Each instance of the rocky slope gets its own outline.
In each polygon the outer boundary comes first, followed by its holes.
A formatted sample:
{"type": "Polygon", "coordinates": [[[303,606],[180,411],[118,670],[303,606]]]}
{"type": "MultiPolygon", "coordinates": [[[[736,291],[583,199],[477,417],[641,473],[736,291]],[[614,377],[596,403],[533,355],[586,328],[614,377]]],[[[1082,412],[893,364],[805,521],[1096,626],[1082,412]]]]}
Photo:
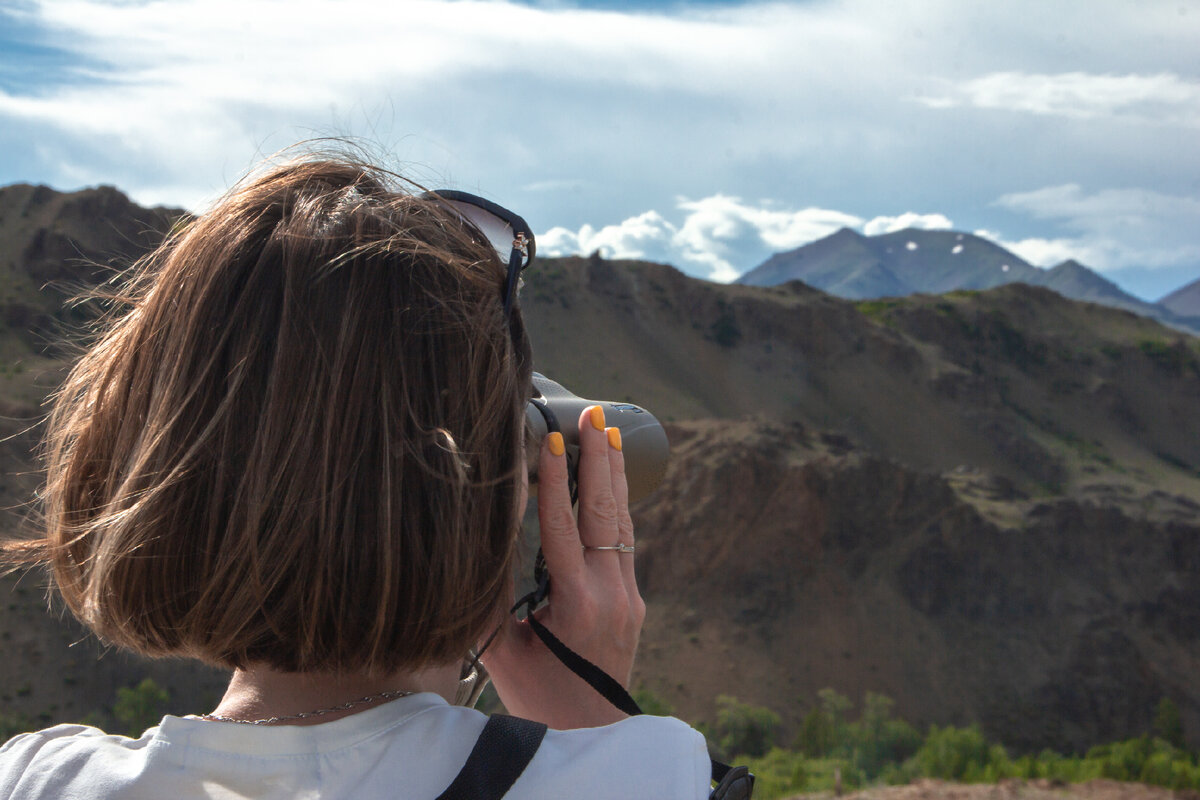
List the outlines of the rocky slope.
{"type": "MultiPolygon", "coordinates": [[[[662,490],[636,508],[641,582],[651,610],[638,676],[687,715],[703,716],[713,696],[737,686],[744,699],[776,708],[794,726],[818,690],[829,685],[858,700],[868,691],[882,691],[897,700],[897,713],[917,724],[981,721],[988,732],[1019,750],[1079,750],[1090,743],[1136,735],[1148,728],[1154,703],[1165,695],[1180,703],[1192,731],[1200,721],[1200,691],[1193,679],[1200,669],[1200,521],[1191,520],[1156,522],[1088,502],[1058,498],[1027,504],[1005,525],[989,520],[959,493],[951,479],[907,468],[796,424],[702,421],[671,426],[674,457],[662,490]]],[[[1004,486],[980,487],[995,497],[1004,496],[1004,486]]]]}
{"type": "Polygon", "coordinates": [[[78,292],[112,276],[115,268],[120,268],[157,243],[183,211],[141,208],[113,187],[106,186],[65,194],[43,186],[19,184],[0,188],[0,278],[4,290],[0,300],[0,316],[6,335],[1,337],[9,358],[30,353],[44,354],[49,346],[55,353],[63,332],[62,322],[77,325],[87,319],[84,313],[63,304],[78,292]]]}
{"type": "MultiPolygon", "coordinates": [[[[773,706],[793,723],[815,691],[828,685],[856,698],[869,689],[895,696],[899,713],[917,722],[984,722],[992,735],[1022,747],[1068,747],[1142,731],[1159,696],[1170,696],[1183,710],[1190,737],[1200,736],[1200,618],[1200,349],[1197,340],[1130,313],[1069,301],[1050,291],[1015,284],[986,291],[851,303],[796,283],[766,288],[702,283],[663,265],[576,258],[541,260],[528,271],[522,300],[540,370],[589,398],[638,401],[669,422],[674,451],[666,485],[637,507],[641,576],[651,607],[637,678],[694,720],[707,717],[719,692],[773,706]]],[[[171,212],[138,210],[109,189],[62,197],[31,186],[0,191],[0,263],[6,307],[27,309],[0,338],[0,455],[10,531],[35,485],[30,427],[67,361],[43,339],[80,312],[63,308],[53,285],[95,281],[95,262],[130,261],[170,224],[171,212]]],[[[174,691],[173,711],[194,711],[209,704],[222,676],[181,664],[150,664],[99,651],[73,626],[48,613],[37,575],[0,583],[0,685],[0,711],[69,720],[111,702],[116,688],[151,674],[174,691]]]]}
{"type": "Polygon", "coordinates": [[[983,472],[1009,482],[1018,494],[1080,493],[1117,496],[1129,489],[1138,498],[1157,488],[1171,494],[1196,492],[1200,455],[1200,342],[1132,314],[1069,301],[1047,290],[1012,284],[988,292],[849,303],[796,283],[768,288],[717,285],[691,279],[666,266],[576,258],[542,262],[528,271],[523,299],[540,370],[591,398],[634,399],[669,420],[756,415],[842,434],[867,450],[923,470],[983,472]]]}

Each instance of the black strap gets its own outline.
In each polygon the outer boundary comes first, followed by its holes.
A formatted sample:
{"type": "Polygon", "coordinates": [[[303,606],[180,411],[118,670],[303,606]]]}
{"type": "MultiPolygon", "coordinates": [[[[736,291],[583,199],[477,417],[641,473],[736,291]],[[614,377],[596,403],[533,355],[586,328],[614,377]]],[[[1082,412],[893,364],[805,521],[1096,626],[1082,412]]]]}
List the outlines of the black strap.
{"type": "MultiPolygon", "coordinates": [[[[535,588],[515,603],[509,614],[514,614],[524,607],[526,620],[539,638],[558,659],[617,708],[633,717],[645,713],[621,684],[597,666],[568,647],[535,618],[534,611],[548,597],[550,590],[550,577],[540,548],[535,559],[534,574],[535,588]]],[[[746,767],[731,767],[710,757],[712,782],[717,785],[710,795],[710,800],[743,800],[751,797],[755,779],[746,767]]],[[[543,414],[549,431],[561,431],[559,422],[547,403],[536,399],[529,401],[543,414]]],[[[568,483],[573,505],[577,500],[578,487],[574,465],[568,463],[568,483]]],[[[491,642],[490,637],[484,648],[491,642]]]]}
{"type": "MultiPolygon", "coordinates": [[[[540,639],[560,661],[620,710],[632,716],[644,713],[635,700],[621,684],[597,666],[568,647],[535,618],[533,610],[548,593],[549,583],[548,576],[543,569],[537,576],[539,586],[514,605],[514,612],[523,606],[526,608],[526,620],[540,639]]],[[[733,768],[710,757],[712,782],[719,784],[709,798],[750,798],[755,777],[744,767],[733,768]]]]}
{"type": "Polygon", "coordinates": [[[642,714],[641,708],[620,683],[594,664],[568,647],[563,643],[531,614],[527,618],[529,624],[544,644],[565,665],[595,689],[611,703],[623,712],[632,716],[642,714]]]}
{"type": "Polygon", "coordinates": [[[494,714],[488,720],[465,764],[449,787],[439,796],[438,800],[500,800],[516,782],[536,753],[547,731],[545,724],[506,715],[494,714]]]}

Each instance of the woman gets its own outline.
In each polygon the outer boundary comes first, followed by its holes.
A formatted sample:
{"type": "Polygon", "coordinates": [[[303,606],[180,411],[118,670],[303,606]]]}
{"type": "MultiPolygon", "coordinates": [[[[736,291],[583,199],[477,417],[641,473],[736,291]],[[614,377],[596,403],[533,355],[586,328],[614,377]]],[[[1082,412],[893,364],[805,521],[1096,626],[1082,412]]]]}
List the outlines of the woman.
{"type": "MultiPolygon", "coordinates": [[[[710,765],[702,736],[675,719],[625,716],[564,666],[507,609],[512,602],[515,543],[527,496],[524,413],[531,390],[531,353],[508,271],[469,210],[446,198],[405,194],[384,171],[352,160],[312,157],[249,178],[140,264],[123,295],[130,304],[83,356],[56,397],[46,435],[45,536],[5,546],[8,562],[46,565],[69,609],[104,641],[153,657],[189,657],[234,670],[225,698],[207,715],[166,718],[135,741],[73,724],[15,737],[0,750],[0,798],[232,797],[243,798],[435,798],[455,779],[486,723],[483,714],[453,704],[464,658],[499,628],[483,659],[508,712],[552,726],[509,797],[707,797],[710,765]]],[[[579,513],[573,515],[561,434],[550,434],[537,451],[542,545],[554,588],[538,619],[568,646],[627,685],[644,611],[634,576],[630,522],[619,431],[606,428],[600,406],[580,416],[579,513]]]]}

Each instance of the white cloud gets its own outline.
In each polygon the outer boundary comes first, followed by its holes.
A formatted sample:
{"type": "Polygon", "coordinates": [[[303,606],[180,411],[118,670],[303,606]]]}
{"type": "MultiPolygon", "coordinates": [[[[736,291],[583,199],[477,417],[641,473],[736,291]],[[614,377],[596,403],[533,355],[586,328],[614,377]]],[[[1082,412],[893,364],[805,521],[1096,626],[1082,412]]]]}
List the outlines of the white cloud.
{"type": "Polygon", "coordinates": [[[538,236],[538,251],[547,255],[587,254],[597,250],[609,258],[642,258],[670,263],[688,272],[718,282],[731,281],[775,252],[791,249],[827,235],[842,227],[860,225],[863,220],[852,215],[826,209],[810,208],[793,211],[747,204],[735,197],[716,195],[697,200],[678,199],[677,210],[684,212],[682,225],[676,226],[654,210],[599,229],[584,224],[577,232],[558,227],[538,236]]]}
{"type": "Polygon", "coordinates": [[[1187,79],[1171,72],[1120,75],[1077,72],[1042,74],[1009,71],[992,73],[980,77],[951,84],[946,94],[919,96],[916,101],[933,109],[944,109],[964,105],[987,109],[996,109],[1083,119],[1103,117],[1122,117],[1146,122],[1175,123],[1191,126],[1200,126],[1200,81],[1187,79]]]}
{"type": "Polygon", "coordinates": [[[648,211],[617,224],[604,226],[598,229],[586,224],[574,232],[562,227],[557,227],[537,236],[538,253],[553,256],[588,254],[597,251],[607,258],[626,259],[640,259],[664,262],[672,262],[676,253],[671,243],[679,230],[656,211],[648,211]]]}
{"type": "MultiPolygon", "coordinates": [[[[599,250],[605,257],[648,259],[672,264],[687,272],[716,281],[730,281],[776,252],[792,249],[828,235],[842,227],[860,228],[864,234],[873,236],[911,228],[951,230],[954,223],[944,214],[907,212],[893,216],[876,216],[867,221],[846,212],[819,208],[785,210],[768,203],[749,204],[736,197],[715,195],[698,200],[678,199],[675,210],[683,214],[678,224],[652,210],[600,228],[585,224],[575,231],[557,226],[538,237],[539,252],[548,255],[586,254],[599,250]]],[[[1200,201],[1141,189],[1105,190],[1088,194],[1078,185],[1063,185],[1001,196],[994,205],[1055,223],[1075,234],[1066,236],[1012,236],[982,228],[974,233],[997,243],[1031,264],[1048,268],[1071,258],[1102,272],[1131,267],[1161,268],[1200,263],[1200,247],[1191,243],[1192,224],[1200,217],[1200,201]]],[[[906,243],[907,249],[916,250],[916,243],[906,243]]]]}
{"type": "Polygon", "coordinates": [[[1125,225],[1136,225],[1139,229],[1152,228],[1159,223],[1171,226],[1181,223],[1194,223],[1200,216],[1200,200],[1193,197],[1173,195],[1142,188],[1106,189],[1088,194],[1079,184],[1065,184],[1024,192],[1011,193],[999,197],[995,204],[1003,207],[1026,212],[1043,219],[1064,220],[1081,229],[1092,229],[1109,226],[1115,222],[1125,225]]]}
{"type": "Polygon", "coordinates": [[[1161,268],[1200,262],[1200,244],[1195,241],[1193,232],[1200,215],[1200,200],[1140,188],[1106,189],[1089,193],[1077,184],[1065,184],[1001,196],[994,204],[1007,209],[1057,223],[1076,234],[1070,237],[1021,239],[1004,245],[1033,263],[1047,265],[1069,258],[1074,258],[1096,269],[1109,270],[1131,267],[1161,268]]]}
{"type": "MultiPolygon", "coordinates": [[[[897,225],[936,226],[941,215],[911,213],[871,218],[878,210],[943,207],[973,225],[995,226],[993,199],[1029,186],[1122,186],[1132,179],[1168,197],[1193,193],[1200,151],[1191,144],[1200,110],[1195,44],[1200,34],[1200,13],[1181,13],[1178,4],[1134,4],[1117,0],[1025,0],[965,7],[956,0],[924,0],[918,12],[890,0],[663,5],[657,10],[589,10],[558,2],[318,0],[271,0],[24,0],[0,5],[0,29],[29,31],[65,64],[35,72],[0,45],[0,76],[29,75],[26,86],[0,80],[0,182],[32,179],[65,188],[104,182],[118,185],[139,201],[203,206],[262,157],[301,138],[344,135],[373,141],[378,159],[427,184],[470,189],[513,208],[563,247],[582,236],[612,250],[672,262],[701,275],[726,276],[852,219],[872,233],[897,225]],[[848,211],[829,219],[793,211],[807,206],[848,211]],[[647,208],[662,211],[661,221],[638,221],[647,208]],[[678,195],[699,199],[695,208],[676,207],[678,195]]],[[[1193,220],[1156,249],[1125,229],[1071,228],[1071,220],[1010,208],[1025,216],[1004,221],[1011,239],[1042,251],[1087,245],[1114,263],[1132,263],[1127,251],[1178,260],[1200,243],[1193,220]]]]}
{"type": "Polygon", "coordinates": [[[864,224],[862,228],[864,234],[870,236],[884,234],[911,228],[931,230],[950,229],[954,226],[950,219],[940,213],[920,214],[913,212],[906,212],[896,216],[876,216],[864,224]]]}
{"type": "Polygon", "coordinates": [[[1067,260],[1073,259],[1092,268],[1103,269],[1112,253],[1105,249],[1079,239],[1067,238],[1048,239],[1035,237],[1011,240],[1005,238],[1002,234],[984,229],[974,231],[975,235],[985,238],[1014,253],[1030,264],[1045,268],[1051,267],[1067,260]]]}

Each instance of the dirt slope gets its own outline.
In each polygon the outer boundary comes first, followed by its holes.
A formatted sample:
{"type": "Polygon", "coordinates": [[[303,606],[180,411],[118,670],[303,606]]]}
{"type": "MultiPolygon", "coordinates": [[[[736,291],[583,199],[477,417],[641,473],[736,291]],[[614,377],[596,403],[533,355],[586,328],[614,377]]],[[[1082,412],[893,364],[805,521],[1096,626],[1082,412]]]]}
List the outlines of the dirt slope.
{"type": "Polygon", "coordinates": [[[893,696],[899,715],[919,725],[981,721],[988,733],[1023,751],[1052,747],[1064,752],[1144,732],[1157,699],[1168,695],[1183,708],[1190,732],[1200,728],[1200,523],[1131,518],[1118,510],[1065,499],[1018,504],[1019,521],[1003,528],[980,515],[945,478],[910,469],[799,427],[750,421],[685,423],[670,428],[675,453],[663,489],[636,508],[640,579],[651,609],[638,676],[686,715],[699,718],[710,712],[712,696],[724,692],[777,709],[793,727],[821,688],[830,686],[857,700],[870,690],[893,696]]]}
{"type": "Polygon", "coordinates": [[[1200,341],[1126,312],[1069,301],[1049,291],[1016,284],[992,290],[852,304],[794,283],[770,288],[719,285],[691,279],[666,266],[595,259],[560,259],[536,265],[527,276],[523,300],[540,370],[591,398],[634,399],[666,420],[759,416],[842,433],[866,449],[922,470],[980,472],[1001,478],[1026,494],[1088,493],[1118,501],[1125,495],[1141,498],[1154,491],[1200,497],[1200,341]]]}
{"type": "MultiPolygon", "coordinates": [[[[637,677],[694,720],[707,717],[719,692],[770,705],[794,723],[816,690],[829,685],[856,699],[869,689],[896,697],[898,713],[918,723],[982,721],[991,734],[1019,747],[1074,747],[1143,731],[1154,702],[1167,695],[1182,707],[1189,736],[1200,737],[1200,443],[1200,351],[1195,340],[1138,317],[1025,287],[851,304],[797,284],[768,288],[706,284],[662,265],[574,258],[542,260],[528,272],[523,300],[539,369],[588,397],[640,402],[670,422],[674,454],[666,486],[637,507],[640,575],[652,608],[637,677]]],[[[0,463],[9,530],[36,486],[28,427],[66,364],[44,338],[73,315],[44,283],[95,281],[94,261],[130,261],[170,223],[170,212],[138,210],[111,189],[64,196],[33,186],[0,190],[0,280],[9,326],[0,336],[0,463]]],[[[111,701],[116,688],[152,673],[175,691],[178,711],[200,708],[219,690],[220,675],[173,664],[151,665],[110,655],[98,661],[78,630],[49,614],[35,576],[0,585],[0,685],[0,710],[71,719],[111,701]]]]}

